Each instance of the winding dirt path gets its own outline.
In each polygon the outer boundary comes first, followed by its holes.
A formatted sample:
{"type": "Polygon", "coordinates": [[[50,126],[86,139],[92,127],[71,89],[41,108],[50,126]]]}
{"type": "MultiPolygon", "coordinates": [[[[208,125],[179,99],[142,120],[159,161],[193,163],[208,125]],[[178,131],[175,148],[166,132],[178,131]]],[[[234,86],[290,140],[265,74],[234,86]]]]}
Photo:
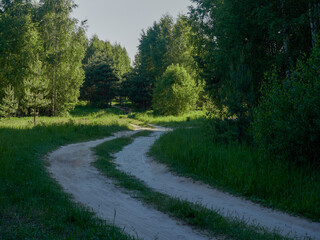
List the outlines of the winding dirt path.
{"type": "Polygon", "coordinates": [[[183,240],[187,239],[194,240],[203,240],[207,238],[175,220],[160,212],[150,208],[138,201],[125,194],[115,187],[112,181],[103,177],[91,164],[96,159],[90,149],[106,141],[112,140],[116,138],[133,134],[135,132],[121,132],[112,137],[99,140],[82,143],[67,145],[51,153],[48,157],[50,165],[48,169],[52,176],[56,179],[66,192],[71,193],[75,201],[79,202],[93,210],[100,217],[124,229],[124,231],[132,235],[147,239],[168,239],[183,240]]]}
{"type": "Polygon", "coordinates": [[[296,239],[302,239],[307,236],[311,237],[315,239],[320,239],[320,223],[314,223],[302,218],[294,217],[284,213],[266,208],[260,206],[244,199],[232,196],[226,193],[213,189],[207,185],[197,182],[195,182],[190,179],[174,175],[169,171],[165,165],[156,163],[146,156],[146,154],[154,142],[164,131],[155,131],[151,137],[142,137],[138,138],[131,144],[127,146],[120,152],[114,155],[116,157],[115,161],[119,170],[132,175],[144,181],[150,187],[160,192],[196,203],[199,203],[209,208],[216,209],[223,215],[245,220],[250,224],[258,224],[270,230],[278,229],[281,234],[290,236],[296,239]]]}

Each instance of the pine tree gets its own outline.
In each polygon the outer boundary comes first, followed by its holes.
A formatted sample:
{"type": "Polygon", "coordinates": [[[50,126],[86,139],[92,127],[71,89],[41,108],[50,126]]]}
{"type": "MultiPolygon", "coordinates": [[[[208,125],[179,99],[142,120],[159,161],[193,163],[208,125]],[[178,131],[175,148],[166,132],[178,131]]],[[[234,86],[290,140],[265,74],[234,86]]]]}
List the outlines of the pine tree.
{"type": "Polygon", "coordinates": [[[49,101],[46,97],[48,94],[48,81],[44,78],[43,77],[43,73],[42,64],[40,60],[37,60],[31,67],[32,70],[33,68],[33,77],[29,79],[25,79],[24,81],[24,85],[25,95],[24,94],[23,104],[26,109],[30,109],[32,114],[34,118],[34,124],[36,124],[36,118],[39,114],[39,112],[40,108],[45,107],[49,105],[49,101]]]}
{"type": "Polygon", "coordinates": [[[16,113],[18,109],[18,101],[15,96],[14,89],[15,88],[10,85],[8,85],[8,86],[4,91],[5,96],[4,97],[2,100],[2,104],[0,104],[0,116],[6,117],[10,119],[10,117],[13,117],[16,113]]]}
{"type": "Polygon", "coordinates": [[[123,76],[129,72],[130,68],[130,61],[126,49],[121,47],[118,43],[113,45],[109,42],[100,40],[96,35],[90,41],[84,60],[84,66],[86,78],[82,88],[81,89],[81,97],[92,102],[101,106],[106,106],[105,101],[111,102],[113,98],[120,97],[120,101],[121,103],[121,98],[124,94],[122,90],[122,84],[123,76]]]}

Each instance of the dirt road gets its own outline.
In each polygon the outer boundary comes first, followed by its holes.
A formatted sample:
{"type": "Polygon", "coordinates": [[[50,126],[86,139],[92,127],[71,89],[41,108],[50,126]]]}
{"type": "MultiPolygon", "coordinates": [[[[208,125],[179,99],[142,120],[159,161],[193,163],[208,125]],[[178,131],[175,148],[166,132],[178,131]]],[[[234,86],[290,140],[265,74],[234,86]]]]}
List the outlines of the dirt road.
{"type": "Polygon", "coordinates": [[[129,234],[145,239],[169,239],[184,240],[188,239],[200,240],[209,239],[196,232],[189,227],[182,224],[162,213],[146,206],[115,188],[113,182],[103,177],[91,164],[96,159],[90,149],[104,142],[123,136],[127,136],[135,132],[123,132],[117,134],[113,137],[106,138],[101,140],[93,141],[65,146],[55,151],[49,155],[49,160],[50,164],[48,170],[64,189],[67,192],[72,194],[74,200],[92,209],[100,217],[122,228],[129,234]]]}
{"type": "MultiPolygon", "coordinates": [[[[90,149],[104,142],[123,136],[128,136],[134,132],[121,132],[112,137],[90,142],[69,145],[61,148],[50,154],[49,159],[50,164],[48,168],[53,177],[62,185],[65,191],[71,193],[76,201],[81,203],[95,211],[97,215],[123,228],[129,233],[147,239],[209,239],[160,212],[146,206],[115,188],[113,182],[103,177],[91,164],[96,159],[90,149]]],[[[165,165],[156,163],[145,155],[156,140],[166,129],[155,129],[151,137],[139,137],[131,144],[115,155],[115,161],[118,165],[118,169],[135,176],[157,191],[193,202],[200,203],[209,208],[218,210],[222,215],[246,220],[249,224],[258,224],[271,230],[278,229],[283,236],[288,234],[295,239],[303,239],[306,235],[316,239],[320,239],[320,223],[313,223],[305,219],[295,217],[265,208],[246,200],[221,192],[201,183],[183,177],[179,177],[169,172],[165,165]]]]}
{"type": "Polygon", "coordinates": [[[290,216],[284,213],[265,208],[251,202],[211,188],[207,185],[192,180],[187,178],[177,176],[168,171],[166,166],[155,162],[146,156],[146,154],[155,141],[163,132],[158,131],[149,137],[141,137],[137,139],[130,145],[126,146],[123,150],[115,155],[115,161],[118,165],[118,169],[142,180],[150,187],[157,191],[195,203],[200,203],[205,206],[212,209],[217,209],[223,215],[246,220],[249,224],[257,224],[271,230],[278,229],[281,234],[290,236],[296,239],[302,239],[307,235],[315,239],[320,239],[320,223],[313,223],[308,220],[296,217],[290,216]]]}

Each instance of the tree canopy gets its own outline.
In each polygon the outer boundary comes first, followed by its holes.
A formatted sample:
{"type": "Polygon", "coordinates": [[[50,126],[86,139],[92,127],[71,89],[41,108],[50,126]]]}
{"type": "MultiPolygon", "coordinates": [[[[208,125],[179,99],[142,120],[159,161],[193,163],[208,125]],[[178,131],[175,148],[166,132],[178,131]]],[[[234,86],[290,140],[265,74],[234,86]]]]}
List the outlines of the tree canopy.
{"type": "Polygon", "coordinates": [[[49,102],[50,109],[46,106],[42,106],[43,110],[49,114],[54,115],[65,113],[74,107],[79,97],[79,90],[84,78],[84,73],[82,69],[82,61],[85,52],[86,40],[84,26],[79,26],[76,20],[71,18],[70,14],[75,6],[73,0],[43,0],[38,4],[35,2],[14,0],[16,1],[1,1],[0,27],[0,101],[4,96],[4,90],[9,84],[13,86],[19,103],[20,115],[24,112],[23,100],[26,96],[25,86],[26,81],[33,82],[41,75],[48,83],[46,87],[49,94],[45,97],[49,102]],[[35,74],[35,68],[37,68],[39,74],[35,74]]]}

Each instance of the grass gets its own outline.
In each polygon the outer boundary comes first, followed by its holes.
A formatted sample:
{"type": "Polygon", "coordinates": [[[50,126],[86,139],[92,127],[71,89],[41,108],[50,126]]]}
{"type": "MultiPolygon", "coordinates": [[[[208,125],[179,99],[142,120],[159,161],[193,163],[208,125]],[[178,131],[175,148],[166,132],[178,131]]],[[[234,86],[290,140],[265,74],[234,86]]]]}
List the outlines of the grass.
{"type": "Polygon", "coordinates": [[[141,112],[143,113],[136,112],[129,114],[129,118],[138,120],[145,123],[150,124],[160,125],[166,127],[180,128],[185,127],[190,127],[201,126],[203,122],[205,114],[205,112],[203,111],[194,111],[190,113],[182,115],[183,116],[163,116],[155,115],[153,111],[149,111],[145,112],[141,112]]]}
{"type": "Polygon", "coordinates": [[[174,171],[182,175],[186,175],[237,195],[241,195],[267,206],[279,209],[293,214],[302,216],[318,222],[320,221],[320,173],[316,170],[310,170],[296,167],[284,162],[274,161],[270,158],[262,157],[257,150],[246,145],[236,144],[224,145],[214,144],[207,140],[204,132],[197,129],[178,129],[163,136],[156,142],[149,153],[157,160],[168,165],[174,171]]]}
{"type": "Polygon", "coordinates": [[[124,234],[122,230],[96,218],[92,212],[72,202],[69,195],[64,193],[59,185],[51,179],[45,168],[46,163],[43,159],[47,153],[65,144],[99,138],[108,136],[115,132],[129,128],[127,119],[118,117],[113,111],[99,111],[83,106],[68,117],[39,117],[37,126],[33,126],[32,118],[14,118],[0,121],[0,235],[0,239],[124,239],[134,239],[124,234]]]}
{"type": "Polygon", "coordinates": [[[223,217],[216,212],[205,208],[203,206],[183,201],[155,191],[148,187],[142,182],[136,178],[118,170],[113,162],[113,154],[120,151],[125,146],[133,142],[135,137],[148,135],[148,132],[143,132],[129,137],[125,137],[106,142],[96,147],[95,151],[98,157],[97,161],[94,164],[101,172],[109,178],[114,179],[117,184],[131,194],[132,197],[136,198],[145,203],[166,214],[198,229],[207,231],[211,235],[221,237],[224,239],[254,240],[261,239],[287,239],[276,234],[267,232],[260,227],[254,226],[249,226],[244,222],[240,220],[231,220],[223,217]]]}

